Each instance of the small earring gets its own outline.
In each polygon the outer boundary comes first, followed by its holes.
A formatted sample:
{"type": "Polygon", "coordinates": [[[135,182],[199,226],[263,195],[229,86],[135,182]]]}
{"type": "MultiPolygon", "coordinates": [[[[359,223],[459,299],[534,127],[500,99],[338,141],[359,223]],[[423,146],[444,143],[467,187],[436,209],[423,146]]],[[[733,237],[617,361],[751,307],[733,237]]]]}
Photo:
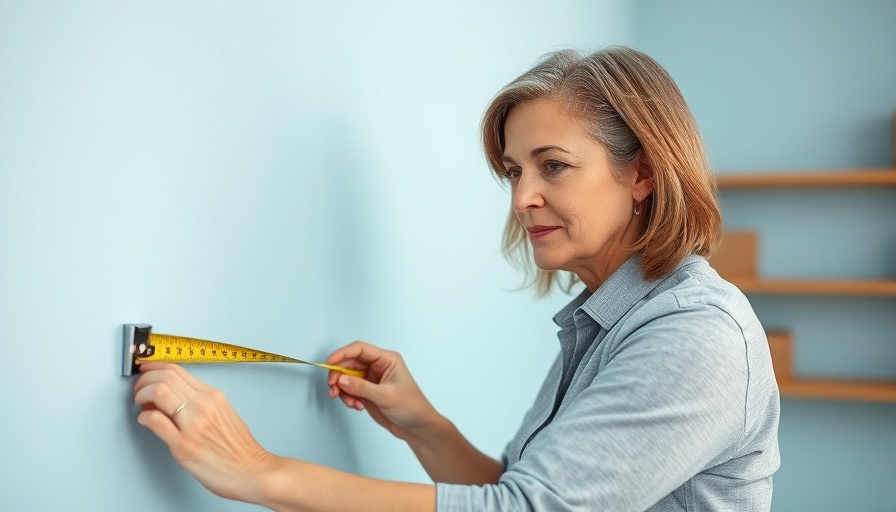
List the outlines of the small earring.
{"type": "Polygon", "coordinates": [[[643,200],[635,203],[633,210],[634,215],[640,215],[641,211],[642,211],[641,207],[643,202],[643,200]]]}

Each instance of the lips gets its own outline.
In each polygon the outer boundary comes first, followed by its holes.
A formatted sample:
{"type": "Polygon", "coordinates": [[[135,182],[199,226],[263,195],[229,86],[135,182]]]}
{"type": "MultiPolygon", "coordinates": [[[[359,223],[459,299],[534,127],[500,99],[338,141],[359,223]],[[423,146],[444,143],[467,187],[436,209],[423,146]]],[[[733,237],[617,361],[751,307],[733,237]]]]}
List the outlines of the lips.
{"type": "Polygon", "coordinates": [[[543,237],[560,228],[559,226],[545,226],[537,225],[526,228],[529,234],[530,239],[535,239],[543,237]]]}

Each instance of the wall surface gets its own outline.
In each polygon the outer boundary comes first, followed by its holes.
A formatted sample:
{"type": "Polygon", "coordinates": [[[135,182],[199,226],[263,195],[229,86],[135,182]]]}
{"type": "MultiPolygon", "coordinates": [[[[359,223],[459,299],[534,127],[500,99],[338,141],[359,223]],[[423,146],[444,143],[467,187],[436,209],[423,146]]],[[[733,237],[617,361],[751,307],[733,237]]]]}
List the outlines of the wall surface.
{"type": "MultiPolygon", "coordinates": [[[[491,94],[543,53],[560,45],[590,46],[631,41],[630,4],[621,1],[499,2],[234,2],[0,1],[0,371],[2,423],[0,427],[0,509],[7,511],[90,510],[94,511],[249,510],[256,507],[224,501],[205,491],[174,463],[164,445],[136,423],[130,392],[133,380],[120,375],[122,323],[149,322],[155,331],[227,341],[313,360],[356,338],[401,350],[426,393],[484,451],[497,456],[515,430],[557,348],[552,315],[567,298],[539,301],[515,290],[520,278],[501,258],[498,245],[509,198],[487,172],[476,135],[481,113],[491,94]]],[[[201,378],[225,391],[261,443],[274,452],[384,478],[427,481],[410,452],[368,419],[325,399],[324,371],[309,367],[190,367],[201,378]]]]}
{"type": "MultiPolygon", "coordinates": [[[[717,172],[775,172],[893,166],[893,117],[896,106],[896,3],[885,0],[833,1],[829,0],[725,2],[687,0],[676,2],[636,1],[636,45],[658,59],[677,80],[700,125],[717,172]]],[[[757,229],[760,237],[760,272],[768,277],[890,279],[896,277],[896,189],[723,191],[721,196],[728,229],[757,229]]],[[[896,503],[896,405],[784,398],[779,436],[783,464],[775,477],[773,511],[891,511],[896,503]]],[[[896,302],[895,298],[750,296],[755,308],[767,328],[789,328],[794,335],[795,371],[802,375],[896,379],[896,302]]]]}
{"type": "MultiPolygon", "coordinates": [[[[497,456],[516,428],[556,350],[552,315],[566,297],[537,301],[514,289],[520,280],[498,253],[508,196],[489,176],[476,138],[481,111],[493,93],[542,53],[557,46],[632,43],[656,57],[676,77],[703,131],[718,171],[892,166],[890,125],[896,97],[894,2],[881,1],[638,2],[478,2],[468,1],[194,2],[126,2],[0,1],[0,379],[1,385],[0,510],[255,510],[211,496],[174,464],[164,445],[135,423],[129,379],[119,376],[121,323],[150,322],[156,331],[225,340],[317,361],[354,338],[401,350],[429,398],[487,453],[497,456]]],[[[775,479],[774,511],[892,510],[896,469],[896,409],[892,405],[784,399],[780,438],[784,464],[775,479]]],[[[310,367],[209,367],[190,367],[197,375],[225,391],[260,441],[272,451],[376,477],[427,481],[411,453],[366,418],[325,399],[324,372],[310,367]]],[[[875,277],[896,275],[892,192],[725,194],[728,225],[761,229],[763,272],[771,276],[875,277]]],[[[892,377],[896,361],[894,299],[757,298],[753,302],[766,324],[794,327],[799,371],[806,373],[892,377]]]]}

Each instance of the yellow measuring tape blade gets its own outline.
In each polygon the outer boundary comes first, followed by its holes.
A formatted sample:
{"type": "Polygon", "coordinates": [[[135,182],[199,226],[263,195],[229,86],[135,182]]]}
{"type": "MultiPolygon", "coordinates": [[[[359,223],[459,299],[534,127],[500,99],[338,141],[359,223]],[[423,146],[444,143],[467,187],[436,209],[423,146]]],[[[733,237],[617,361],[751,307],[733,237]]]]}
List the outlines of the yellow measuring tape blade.
{"type": "Polygon", "coordinates": [[[137,357],[136,362],[149,361],[162,361],[187,364],[240,363],[263,362],[274,362],[306,364],[340,372],[355,377],[364,377],[364,372],[339,366],[322,363],[316,363],[250,348],[208,340],[163,334],[149,333],[148,338],[148,347],[139,347],[137,357]]]}

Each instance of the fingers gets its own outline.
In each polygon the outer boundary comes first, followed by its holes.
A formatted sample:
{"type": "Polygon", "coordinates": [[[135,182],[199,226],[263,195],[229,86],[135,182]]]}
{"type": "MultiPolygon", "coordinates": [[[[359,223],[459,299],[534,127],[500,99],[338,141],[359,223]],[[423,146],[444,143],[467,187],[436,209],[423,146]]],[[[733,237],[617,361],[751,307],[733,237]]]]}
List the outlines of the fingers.
{"type": "MultiPolygon", "coordinates": [[[[380,403],[382,398],[380,388],[377,384],[372,383],[366,380],[345,375],[341,375],[337,381],[337,386],[343,391],[354,397],[357,397],[371,401],[375,403],[380,403]]],[[[357,408],[357,404],[352,404],[357,408]]]]}
{"type": "Polygon", "coordinates": [[[174,446],[180,441],[180,432],[171,419],[158,409],[145,409],[138,415],[137,419],[138,423],[148,428],[164,442],[169,446],[174,446]]]}
{"type": "Polygon", "coordinates": [[[366,367],[375,367],[388,359],[388,356],[397,354],[394,352],[385,350],[365,342],[361,341],[356,341],[335,351],[326,361],[330,364],[336,364],[344,366],[349,363],[353,362],[357,362],[366,367]]]}
{"type": "Polygon", "coordinates": [[[345,405],[354,409],[361,410],[365,408],[364,402],[358,397],[374,402],[378,402],[380,394],[377,384],[383,384],[396,368],[403,368],[403,361],[397,352],[385,350],[362,341],[356,341],[335,351],[328,359],[329,363],[353,368],[366,370],[366,380],[352,377],[333,371],[328,376],[329,394],[330,398],[340,397],[345,405]]]}
{"type": "Polygon", "coordinates": [[[171,418],[182,412],[185,407],[185,401],[177,395],[173,389],[165,383],[154,383],[141,387],[134,395],[134,401],[139,405],[145,409],[149,407],[160,411],[171,418]]]}
{"type": "MultiPolygon", "coordinates": [[[[366,348],[367,360],[376,351],[380,349],[362,341],[357,341],[340,348],[333,352],[327,359],[327,363],[362,370],[366,369],[368,365],[358,358],[364,354],[366,348]]],[[[328,374],[329,397],[334,398],[341,395],[340,388],[337,384],[339,377],[344,374],[340,372],[331,370],[328,374]]],[[[346,401],[343,394],[343,401],[350,407],[357,408],[355,403],[348,403],[353,401],[346,401]]]]}
{"type": "Polygon", "coordinates": [[[367,344],[361,341],[355,341],[352,343],[342,347],[334,351],[327,359],[327,363],[332,364],[337,364],[351,358],[353,359],[362,352],[362,347],[367,344]]]}
{"type": "Polygon", "coordinates": [[[165,370],[173,372],[192,388],[198,391],[208,390],[208,386],[180,366],[176,364],[158,361],[144,361],[139,364],[141,373],[146,374],[149,372],[159,370],[165,370]]]}
{"type": "Polygon", "coordinates": [[[156,362],[143,362],[141,366],[141,374],[134,386],[134,401],[143,408],[141,423],[153,428],[154,433],[161,424],[176,430],[183,427],[187,414],[183,412],[187,410],[189,403],[198,404],[202,401],[197,399],[200,393],[206,392],[211,388],[194,377],[182,368],[175,364],[156,362]],[[160,414],[143,415],[143,412],[149,412],[154,410],[160,414]]]}
{"type": "MultiPolygon", "coordinates": [[[[372,382],[379,382],[389,373],[397,370],[404,371],[404,363],[400,354],[394,351],[385,350],[361,341],[357,341],[334,352],[328,360],[331,364],[335,364],[365,371],[365,378],[372,382]]],[[[329,384],[335,387],[339,374],[330,374],[329,379],[329,384]]]]}

